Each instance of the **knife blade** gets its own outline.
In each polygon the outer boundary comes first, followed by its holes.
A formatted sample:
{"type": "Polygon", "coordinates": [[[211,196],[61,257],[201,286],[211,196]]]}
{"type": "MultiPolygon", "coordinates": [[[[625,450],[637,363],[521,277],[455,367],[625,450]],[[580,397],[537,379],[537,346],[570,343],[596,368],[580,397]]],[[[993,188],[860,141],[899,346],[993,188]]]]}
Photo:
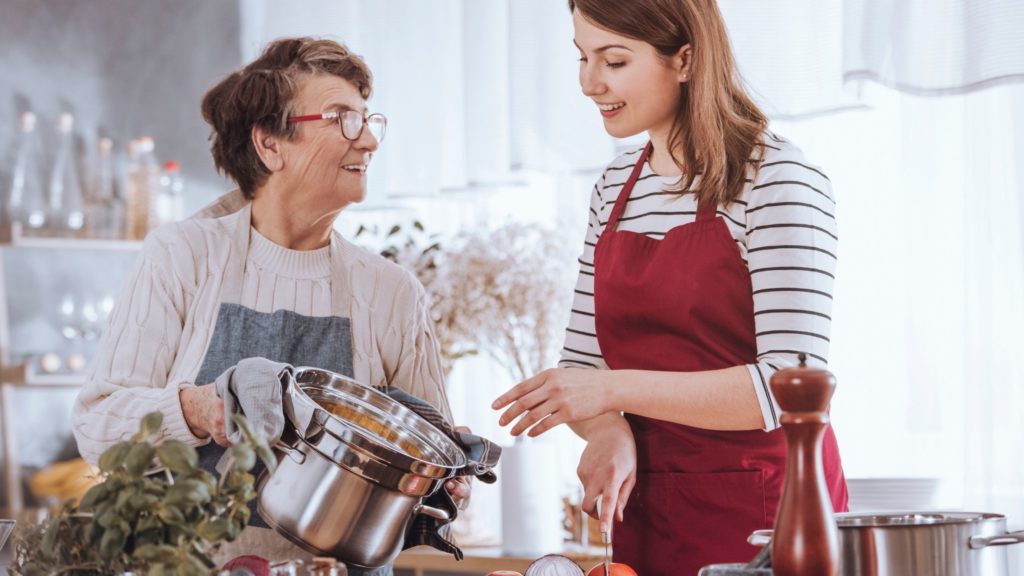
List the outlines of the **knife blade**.
{"type": "Polygon", "coordinates": [[[610,535],[606,532],[602,533],[602,538],[604,545],[604,560],[603,564],[604,570],[604,576],[610,576],[610,561],[609,557],[610,535]]]}
{"type": "MultiPolygon", "coordinates": [[[[611,542],[609,531],[604,528],[601,532],[601,539],[604,546],[604,553],[603,568],[604,576],[610,576],[610,568],[609,549],[611,542]]],[[[599,496],[596,504],[599,523],[601,518],[601,500],[599,496]]]]}

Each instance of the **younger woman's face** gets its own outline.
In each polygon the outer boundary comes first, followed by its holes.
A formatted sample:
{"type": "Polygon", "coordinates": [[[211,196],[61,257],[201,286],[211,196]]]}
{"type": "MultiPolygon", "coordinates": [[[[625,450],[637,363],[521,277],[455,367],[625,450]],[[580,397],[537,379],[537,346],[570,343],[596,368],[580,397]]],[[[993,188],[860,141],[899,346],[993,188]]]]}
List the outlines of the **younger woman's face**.
{"type": "Polygon", "coordinates": [[[573,11],[573,20],[575,33],[574,42],[580,52],[579,80],[583,93],[595,102],[603,118],[606,130],[613,136],[623,138],[645,131],[668,134],[680,102],[680,83],[687,79],[682,54],[672,58],[663,58],[651,44],[623,36],[599,27],[586,19],[577,9],[573,11]]]}

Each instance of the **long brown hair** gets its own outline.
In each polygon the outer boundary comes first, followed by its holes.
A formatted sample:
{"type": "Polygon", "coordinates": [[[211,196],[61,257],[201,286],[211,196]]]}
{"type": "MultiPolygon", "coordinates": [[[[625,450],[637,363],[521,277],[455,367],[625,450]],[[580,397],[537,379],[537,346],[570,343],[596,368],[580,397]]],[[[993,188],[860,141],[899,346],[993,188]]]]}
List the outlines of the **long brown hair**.
{"type": "Polygon", "coordinates": [[[763,157],[762,136],[767,127],[767,118],[746,93],[739,77],[723,20],[714,0],[568,0],[569,10],[578,10],[588,21],[617,34],[649,43],[664,57],[675,56],[683,46],[690,43],[692,51],[689,82],[680,84],[681,97],[667,144],[670,155],[683,174],[678,186],[681,191],[691,190],[697,175],[701,177],[699,187],[694,190],[699,203],[729,204],[740,195],[744,187],[749,159],[763,157]]]}
{"type": "Polygon", "coordinates": [[[298,92],[300,76],[306,74],[330,74],[351,82],[366,100],[372,93],[372,74],[364,61],[345,46],[331,40],[306,37],[278,39],[267,45],[260,56],[242,69],[232,73],[207,92],[202,100],[201,109],[204,118],[211,127],[211,152],[217,169],[235,180],[246,198],[252,199],[256,189],[264,184],[270,173],[259,157],[252,142],[251,133],[254,126],[260,126],[271,134],[291,139],[296,131],[295,125],[287,123],[286,118],[293,113],[293,101],[298,92]]]}

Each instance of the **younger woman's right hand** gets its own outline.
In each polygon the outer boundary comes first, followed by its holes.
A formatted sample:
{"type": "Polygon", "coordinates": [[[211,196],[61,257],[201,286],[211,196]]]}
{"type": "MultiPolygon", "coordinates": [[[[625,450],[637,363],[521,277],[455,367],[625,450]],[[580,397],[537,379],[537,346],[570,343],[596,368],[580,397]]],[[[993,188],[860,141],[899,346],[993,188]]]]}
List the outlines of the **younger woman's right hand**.
{"type": "Polygon", "coordinates": [[[224,402],[216,393],[216,387],[210,384],[201,386],[186,387],[179,390],[179,398],[184,417],[192,433],[198,438],[212,437],[215,443],[221,446],[227,447],[231,445],[226,436],[224,417],[224,402]]]}
{"type": "Polygon", "coordinates": [[[613,520],[623,521],[623,512],[635,483],[637,461],[635,441],[630,427],[624,418],[620,416],[612,423],[590,433],[577,470],[578,475],[584,487],[583,510],[597,519],[597,499],[601,499],[601,513],[598,519],[601,525],[601,531],[610,533],[613,520]]]}

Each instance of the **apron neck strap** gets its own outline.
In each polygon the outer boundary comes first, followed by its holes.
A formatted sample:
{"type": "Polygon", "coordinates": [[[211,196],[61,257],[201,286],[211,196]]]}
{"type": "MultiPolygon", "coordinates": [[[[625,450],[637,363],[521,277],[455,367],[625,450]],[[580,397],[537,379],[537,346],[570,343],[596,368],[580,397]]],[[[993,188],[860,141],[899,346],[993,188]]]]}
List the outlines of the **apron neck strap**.
{"type": "Polygon", "coordinates": [[[330,243],[330,255],[331,263],[330,282],[332,315],[339,317],[348,317],[350,313],[350,304],[354,297],[351,279],[350,268],[346,263],[344,242],[339,233],[332,229],[330,243]]]}
{"type": "Polygon", "coordinates": [[[698,198],[698,204],[699,206],[696,217],[696,221],[700,222],[712,220],[716,218],[717,207],[715,204],[707,202],[701,203],[698,198]]]}
{"type": "Polygon", "coordinates": [[[226,303],[240,304],[246,263],[249,250],[252,202],[250,201],[238,212],[235,229],[232,238],[229,256],[223,280],[221,300],[226,303]]]}
{"type": "Polygon", "coordinates": [[[606,226],[606,230],[615,231],[619,220],[625,208],[634,186],[642,171],[648,157],[652,149],[652,143],[649,141],[642,151],[628,178],[619,194],[608,222],[606,226]]]}

